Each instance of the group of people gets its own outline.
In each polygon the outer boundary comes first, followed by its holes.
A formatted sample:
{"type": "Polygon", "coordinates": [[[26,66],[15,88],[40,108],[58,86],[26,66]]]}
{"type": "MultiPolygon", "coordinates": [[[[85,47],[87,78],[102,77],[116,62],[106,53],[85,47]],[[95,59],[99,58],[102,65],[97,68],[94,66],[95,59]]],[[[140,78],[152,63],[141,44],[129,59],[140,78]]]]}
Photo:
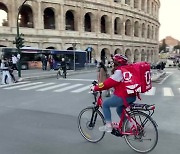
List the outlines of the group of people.
{"type": "Polygon", "coordinates": [[[49,56],[49,57],[45,55],[42,55],[41,59],[42,65],[42,70],[47,70],[48,62],[49,64],[50,70],[53,70],[54,69],[53,64],[54,66],[54,60],[52,56],[49,56]]]}
{"type": "Polygon", "coordinates": [[[14,55],[13,54],[11,58],[4,58],[1,60],[0,69],[2,73],[1,85],[2,84],[9,84],[13,82],[16,83],[17,81],[13,73],[14,70],[18,70],[17,69],[18,58],[14,55]]]}

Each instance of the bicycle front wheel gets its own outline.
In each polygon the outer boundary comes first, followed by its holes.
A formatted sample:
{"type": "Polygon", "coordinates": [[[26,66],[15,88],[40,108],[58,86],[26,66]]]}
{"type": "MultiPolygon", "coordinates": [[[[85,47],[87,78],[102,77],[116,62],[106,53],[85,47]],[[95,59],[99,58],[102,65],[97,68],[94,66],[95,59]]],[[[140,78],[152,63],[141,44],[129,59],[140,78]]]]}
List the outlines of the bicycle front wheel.
{"type": "MultiPolygon", "coordinates": [[[[140,112],[134,112],[136,113],[132,113],[131,116],[132,119],[134,124],[136,125],[137,129],[136,131],[134,128],[134,134],[135,135],[125,135],[125,140],[130,147],[137,152],[144,153],[150,152],[150,151],[154,149],[157,144],[158,140],[158,132],[156,124],[152,118],[148,115],[146,113],[140,112]],[[135,134],[136,133],[137,131],[137,134],[135,134]]],[[[124,124],[123,129],[124,132],[127,132],[132,127],[132,123],[127,119],[124,124]]]]}
{"type": "Polygon", "coordinates": [[[101,112],[93,107],[90,107],[83,109],[80,113],[78,117],[78,128],[82,136],[87,140],[94,143],[98,142],[104,137],[105,133],[106,132],[103,132],[99,131],[99,127],[105,125],[105,121],[103,116],[101,112]]]}

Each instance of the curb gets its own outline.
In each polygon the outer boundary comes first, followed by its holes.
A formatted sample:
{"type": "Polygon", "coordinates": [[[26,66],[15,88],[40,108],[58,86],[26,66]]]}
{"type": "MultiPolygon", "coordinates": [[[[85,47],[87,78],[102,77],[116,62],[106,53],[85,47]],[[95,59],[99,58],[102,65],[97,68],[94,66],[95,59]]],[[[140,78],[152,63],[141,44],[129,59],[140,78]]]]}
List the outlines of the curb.
{"type": "MultiPolygon", "coordinates": [[[[18,81],[25,81],[34,80],[43,79],[52,78],[56,78],[56,73],[58,72],[54,72],[53,74],[44,75],[38,76],[39,75],[34,76],[26,77],[19,78],[18,81]]],[[[72,75],[80,74],[87,73],[95,71],[96,70],[88,70],[86,71],[76,71],[67,73],[67,76],[72,75]]]]}

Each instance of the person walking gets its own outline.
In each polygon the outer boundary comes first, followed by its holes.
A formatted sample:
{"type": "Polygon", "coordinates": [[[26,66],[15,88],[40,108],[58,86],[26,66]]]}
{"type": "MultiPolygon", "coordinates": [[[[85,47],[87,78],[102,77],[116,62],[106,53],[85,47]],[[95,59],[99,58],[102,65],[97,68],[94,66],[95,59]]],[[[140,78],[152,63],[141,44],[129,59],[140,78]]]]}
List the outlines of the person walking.
{"type": "MultiPolygon", "coordinates": [[[[97,77],[98,83],[103,83],[109,76],[107,69],[107,68],[102,61],[101,63],[100,61],[98,68],[98,76],[97,77]]],[[[110,89],[109,89],[107,90],[106,91],[106,97],[110,97],[110,89]]]]}
{"type": "Polygon", "coordinates": [[[14,55],[12,55],[12,68],[13,70],[17,70],[17,62],[18,60],[16,56],[14,55]]]}
{"type": "Polygon", "coordinates": [[[5,78],[6,78],[7,75],[7,79],[9,84],[12,83],[11,78],[9,71],[9,65],[7,59],[4,58],[1,63],[2,77],[1,85],[2,84],[6,84],[5,78]]]}
{"type": "Polygon", "coordinates": [[[66,58],[62,58],[61,64],[61,68],[62,68],[64,74],[64,78],[66,78],[67,70],[66,64],[67,66],[65,59],[66,58]]]}

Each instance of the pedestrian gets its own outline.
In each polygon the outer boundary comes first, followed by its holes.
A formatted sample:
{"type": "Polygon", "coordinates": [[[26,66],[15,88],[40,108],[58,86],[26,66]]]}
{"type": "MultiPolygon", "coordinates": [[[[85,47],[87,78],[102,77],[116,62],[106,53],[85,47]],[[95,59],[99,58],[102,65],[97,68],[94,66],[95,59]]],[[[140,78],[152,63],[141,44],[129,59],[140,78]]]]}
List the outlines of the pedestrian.
{"type": "Polygon", "coordinates": [[[4,58],[1,63],[2,77],[1,85],[2,84],[6,84],[5,78],[6,78],[7,75],[7,79],[9,84],[12,83],[11,78],[11,76],[9,72],[9,66],[8,62],[6,58],[4,58]]]}
{"type": "MultiPolygon", "coordinates": [[[[8,69],[11,77],[14,83],[17,83],[17,81],[13,73],[14,69],[12,68],[14,67],[12,62],[9,58],[8,65],[8,69]]],[[[5,79],[5,83],[7,83],[7,80],[8,76],[6,74],[5,79]]]]}
{"type": "Polygon", "coordinates": [[[42,70],[47,70],[47,60],[48,62],[47,57],[46,55],[43,55],[41,59],[42,63],[42,70]]]}
{"type": "MultiPolygon", "coordinates": [[[[98,83],[101,83],[105,81],[109,76],[107,69],[107,67],[105,66],[103,62],[100,62],[98,67],[98,71],[97,76],[98,83]]],[[[110,89],[109,89],[107,90],[106,91],[106,97],[110,97],[110,89]]]]}
{"type": "Polygon", "coordinates": [[[13,70],[17,70],[17,62],[18,60],[16,56],[14,55],[12,55],[12,68],[13,70]]]}
{"type": "Polygon", "coordinates": [[[49,56],[48,60],[50,68],[50,70],[53,70],[53,57],[51,56],[49,56]]]}
{"type": "Polygon", "coordinates": [[[63,69],[64,78],[66,78],[67,71],[67,67],[66,64],[67,66],[65,59],[66,58],[62,58],[61,65],[62,71],[63,69]]]}

